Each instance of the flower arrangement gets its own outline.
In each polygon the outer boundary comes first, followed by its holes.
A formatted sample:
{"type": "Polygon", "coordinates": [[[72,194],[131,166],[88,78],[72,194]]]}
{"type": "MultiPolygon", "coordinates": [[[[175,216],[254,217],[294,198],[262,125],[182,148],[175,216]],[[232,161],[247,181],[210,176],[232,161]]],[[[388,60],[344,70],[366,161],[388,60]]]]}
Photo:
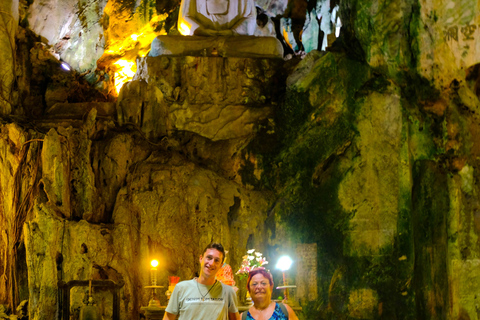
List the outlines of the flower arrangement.
{"type": "Polygon", "coordinates": [[[241,277],[239,278],[245,278],[247,277],[249,272],[253,270],[259,268],[263,268],[264,270],[264,265],[268,264],[268,261],[263,257],[262,253],[258,252],[255,252],[255,249],[251,249],[247,251],[247,255],[243,256],[243,260],[240,269],[235,273],[241,277]]]}

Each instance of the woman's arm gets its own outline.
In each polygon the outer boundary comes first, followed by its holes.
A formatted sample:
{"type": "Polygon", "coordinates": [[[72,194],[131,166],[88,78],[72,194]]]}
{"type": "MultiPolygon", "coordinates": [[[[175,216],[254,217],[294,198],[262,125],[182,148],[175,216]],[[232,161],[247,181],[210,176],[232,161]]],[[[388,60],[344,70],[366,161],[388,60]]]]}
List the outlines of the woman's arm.
{"type": "Polygon", "coordinates": [[[293,310],[289,305],[285,304],[284,304],[288,312],[289,319],[292,320],[298,320],[298,318],[293,310]]]}

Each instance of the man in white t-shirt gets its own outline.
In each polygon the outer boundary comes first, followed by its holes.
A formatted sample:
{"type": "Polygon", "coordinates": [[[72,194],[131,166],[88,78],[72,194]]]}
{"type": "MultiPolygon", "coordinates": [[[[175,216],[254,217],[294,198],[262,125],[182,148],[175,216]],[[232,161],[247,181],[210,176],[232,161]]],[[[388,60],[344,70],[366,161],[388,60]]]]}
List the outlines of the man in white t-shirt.
{"type": "Polygon", "coordinates": [[[200,276],[191,280],[183,281],[177,284],[171,296],[163,320],[173,320],[178,318],[178,320],[240,320],[240,316],[238,312],[236,295],[233,288],[220,282],[215,279],[216,274],[222,266],[225,258],[225,252],[223,246],[218,243],[211,243],[205,249],[200,258],[201,269],[200,270],[200,276]]]}

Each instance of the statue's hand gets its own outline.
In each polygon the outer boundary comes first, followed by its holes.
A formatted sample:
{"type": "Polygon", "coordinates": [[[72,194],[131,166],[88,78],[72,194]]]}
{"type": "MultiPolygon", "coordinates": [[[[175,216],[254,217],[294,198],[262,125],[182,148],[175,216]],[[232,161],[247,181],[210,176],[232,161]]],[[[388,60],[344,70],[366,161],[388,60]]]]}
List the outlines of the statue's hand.
{"type": "Polygon", "coordinates": [[[229,29],[225,29],[227,30],[222,30],[218,31],[218,35],[221,36],[233,36],[234,34],[235,33],[231,30],[229,29]]]}
{"type": "Polygon", "coordinates": [[[218,31],[210,29],[207,29],[203,27],[199,27],[194,31],[194,35],[201,36],[216,36],[218,35],[218,31]]]}

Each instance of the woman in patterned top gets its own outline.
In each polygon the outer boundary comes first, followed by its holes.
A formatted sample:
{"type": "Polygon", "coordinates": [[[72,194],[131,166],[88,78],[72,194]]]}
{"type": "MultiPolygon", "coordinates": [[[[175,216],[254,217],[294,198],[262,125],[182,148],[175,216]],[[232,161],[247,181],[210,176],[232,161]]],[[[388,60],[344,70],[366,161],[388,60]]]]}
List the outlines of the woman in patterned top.
{"type": "Polygon", "coordinates": [[[285,304],[280,304],[271,300],[271,298],[273,287],[273,277],[268,271],[263,268],[256,268],[249,273],[247,284],[247,288],[254,304],[242,315],[242,319],[253,320],[298,320],[298,319],[291,307],[285,304]]]}

